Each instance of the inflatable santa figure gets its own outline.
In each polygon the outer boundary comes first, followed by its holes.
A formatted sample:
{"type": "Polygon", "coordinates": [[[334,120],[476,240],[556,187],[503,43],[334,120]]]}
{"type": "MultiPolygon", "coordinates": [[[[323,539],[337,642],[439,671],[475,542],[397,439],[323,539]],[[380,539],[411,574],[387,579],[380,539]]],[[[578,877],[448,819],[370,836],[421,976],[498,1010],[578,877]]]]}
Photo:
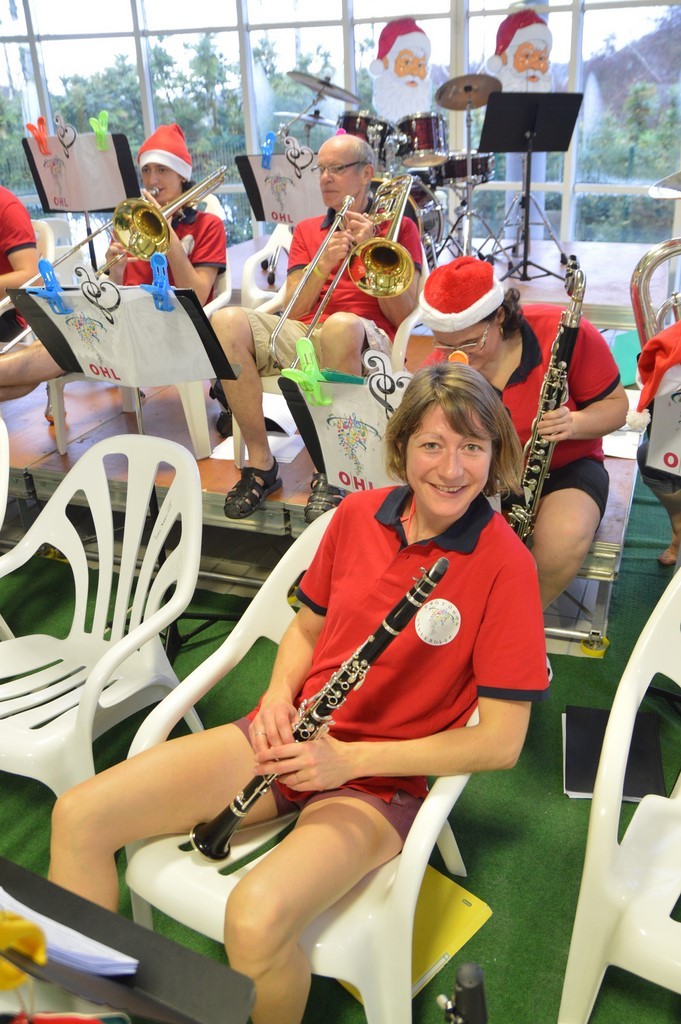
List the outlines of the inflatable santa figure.
{"type": "Polygon", "coordinates": [[[486,63],[486,71],[500,80],[504,91],[527,92],[549,92],[553,89],[549,59],[552,43],[552,35],[545,21],[531,9],[524,9],[511,14],[502,21],[497,33],[495,54],[486,63]]]}
{"type": "Polygon", "coordinates": [[[379,116],[393,122],[414,113],[429,111],[431,104],[431,84],[428,67],[431,50],[430,40],[412,18],[401,18],[387,23],[380,34],[376,59],[372,61],[369,70],[374,79],[373,90],[373,106],[379,116]]]}

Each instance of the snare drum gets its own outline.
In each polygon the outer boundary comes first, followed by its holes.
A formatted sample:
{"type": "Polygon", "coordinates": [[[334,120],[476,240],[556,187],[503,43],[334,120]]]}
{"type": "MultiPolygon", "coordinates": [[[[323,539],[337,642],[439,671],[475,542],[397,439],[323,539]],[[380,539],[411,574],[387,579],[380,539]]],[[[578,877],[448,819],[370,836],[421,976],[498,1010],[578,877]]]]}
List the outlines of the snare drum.
{"type": "Polygon", "coordinates": [[[401,119],[396,127],[406,136],[406,142],[397,150],[403,164],[409,168],[436,166],[445,162],[449,156],[446,124],[444,116],[438,113],[417,113],[401,119]]]}
{"type": "Polygon", "coordinates": [[[387,140],[398,132],[396,126],[390,122],[377,118],[367,110],[346,112],[339,116],[337,124],[339,129],[343,129],[346,133],[360,137],[369,143],[376,155],[378,167],[383,168],[386,156],[385,151],[387,140]]]}
{"type": "MultiPolygon", "coordinates": [[[[448,184],[465,184],[467,179],[467,151],[451,152],[446,162],[438,166],[435,172],[439,185],[448,184]]],[[[475,184],[484,183],[494,178],[495,154],[491,153],[480,153],[473,149],[471,153],[471,174],[475,184]]]]}

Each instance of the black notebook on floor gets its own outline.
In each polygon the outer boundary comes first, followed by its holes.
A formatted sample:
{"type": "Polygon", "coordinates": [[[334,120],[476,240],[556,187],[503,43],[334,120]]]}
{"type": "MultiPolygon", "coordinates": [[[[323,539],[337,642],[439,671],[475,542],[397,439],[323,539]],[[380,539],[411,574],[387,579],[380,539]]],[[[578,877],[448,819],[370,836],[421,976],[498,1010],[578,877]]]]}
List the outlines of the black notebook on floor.
{"type": "MultiPolygon", "coordinates": [[[[604,736],[609,714],[607,709],[567,705],[564,718],[564,789],[567,795],[576,798],[588,798],[592,796],[604,736]]],[[[665,791],[657,716],[654,712],[639,711],[636,718],[625,776],[623,800],[637,802],[650,793],[666,796],[665,791]]]]}

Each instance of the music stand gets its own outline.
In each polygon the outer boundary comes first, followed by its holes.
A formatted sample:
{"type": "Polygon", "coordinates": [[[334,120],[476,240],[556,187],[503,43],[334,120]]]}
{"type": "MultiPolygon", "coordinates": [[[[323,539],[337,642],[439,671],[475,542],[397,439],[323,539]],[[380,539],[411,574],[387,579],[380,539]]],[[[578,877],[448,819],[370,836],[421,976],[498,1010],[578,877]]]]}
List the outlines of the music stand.
{"type": "MultiPolygon", "coordinates": [[[[171,309],[160,309],[146,287],[119,287],[109,280],[95,288],[87,288],[94,283],[88,279],[81,287],[60,289],[58,295],[67,311],[63,313],[52,307],[54,300],[37,293],[37,289],[7,289],[14,304],[56,363],[67,373],[81,373],[90,379],[134,388],[138,433],[145,434],[139,388],[180,384],[187,381],[217,378],[235,381],[237,377],[195,293],[188,289],[169,289],[166,297],[171,309]]],[[[231,613],[210,616],[184,612],[183,618],[200,620],[203,624],[181,635],[175,622],[167,631],[165,647],[171,661],[180,646],[215,621],[231,621],[239,617],[231,613]]],[[[153,516],[158,515],[158,501],[153,488],[150,504],[153,516]]],[[[159,561],[165,560],[165,552],[160,550],[159,561]]]]}
{"type": "MultiPolygon", "coordinates": [[[[529,260],[531,185],[531,161],[533,152],[566,152],[569,147],[583,97],[582,93],[532,93],[494,92],[489,97],[479,145],[480,151],[505,152],[519,152],[525,155],[523,191],[521,201],[523,212],[523,256],[517,264],[511,263],[503,277],[516,276],[525,281],[533,279],[528,273],[528,266],[541,272],[534,276],[561,276],[529,260]]],[[[561,262],[566,262],[564,255],[561,248],[561,262]]],[[[554,235],[554,241],[560,246],[554,235]]]]}
{"type": "Polygon", "coordinates": [[[270,157],[270,167],[263,167],[262,156],[246,155],[236,155],[235,162],[245,188],[248,200],[256,221],[288,224],[292,227],[301,220],[313,216],[324,215],[327,209],[322,200],[318,177],[311,169],[313,164],[309,154],[305,154],[305,162],[296,162],[284,154],[275,154],[270,157]]]}
{"type": "MultiPolygon", "coordinates": [[[[39,142],[35,137],[22,139],[22,144],[44,213],[84,213],[87,236],[91,234],[90,211],[110,212],[124,199],[139,196],[139,184],[127,137],[119,132],[98,137],[93,133],[79,134],[70,126],[66,126],[60,135],[44,136],[39,142]]],[[[90,240],[89,251],[92,264],[96,268],[94,245],[90,240]]]]}

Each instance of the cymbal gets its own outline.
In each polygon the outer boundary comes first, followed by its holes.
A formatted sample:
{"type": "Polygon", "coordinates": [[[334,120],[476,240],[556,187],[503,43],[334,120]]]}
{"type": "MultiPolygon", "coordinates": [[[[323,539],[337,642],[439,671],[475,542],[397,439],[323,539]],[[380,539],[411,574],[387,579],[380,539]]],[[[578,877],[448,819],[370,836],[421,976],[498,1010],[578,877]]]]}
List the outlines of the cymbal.
{"type": "Polygon", "coordinates": [[[681,170],[660,180],[649,188],[648,193],[652,198],[677,199],[681,199],[681,170]]]}
{"type": "Polygon", "coordinates": [[[320,94],[349,103],[360,104],[360,98],[339,86],[336,85],[327,78],[318,78],[306,72],[295,70],[287,73],[293,80],[312,89],[320,94]]]}
{"type": "Polygon", "coordinates": [[[465,110],[470,100],[472,108],[476,108],[485,105],[490,94],[502,90],[502,85],[499,79],[493,76],[485,74],[469,74],[452,79],[440,86],[435,95],[435,100],[439,105],[451,110],[465,110]]]}
{"type": "Polygon", "coordinates": [[[317,111],[312,113],[300,114],[296,114],[291,112],[281,111],[275,111],[273,116],[282,118],[292,122],[301,122],[307,125],[317,125],[329,127],[336,127],[336,121],[331,120],[323,116],[317,111]]]}

